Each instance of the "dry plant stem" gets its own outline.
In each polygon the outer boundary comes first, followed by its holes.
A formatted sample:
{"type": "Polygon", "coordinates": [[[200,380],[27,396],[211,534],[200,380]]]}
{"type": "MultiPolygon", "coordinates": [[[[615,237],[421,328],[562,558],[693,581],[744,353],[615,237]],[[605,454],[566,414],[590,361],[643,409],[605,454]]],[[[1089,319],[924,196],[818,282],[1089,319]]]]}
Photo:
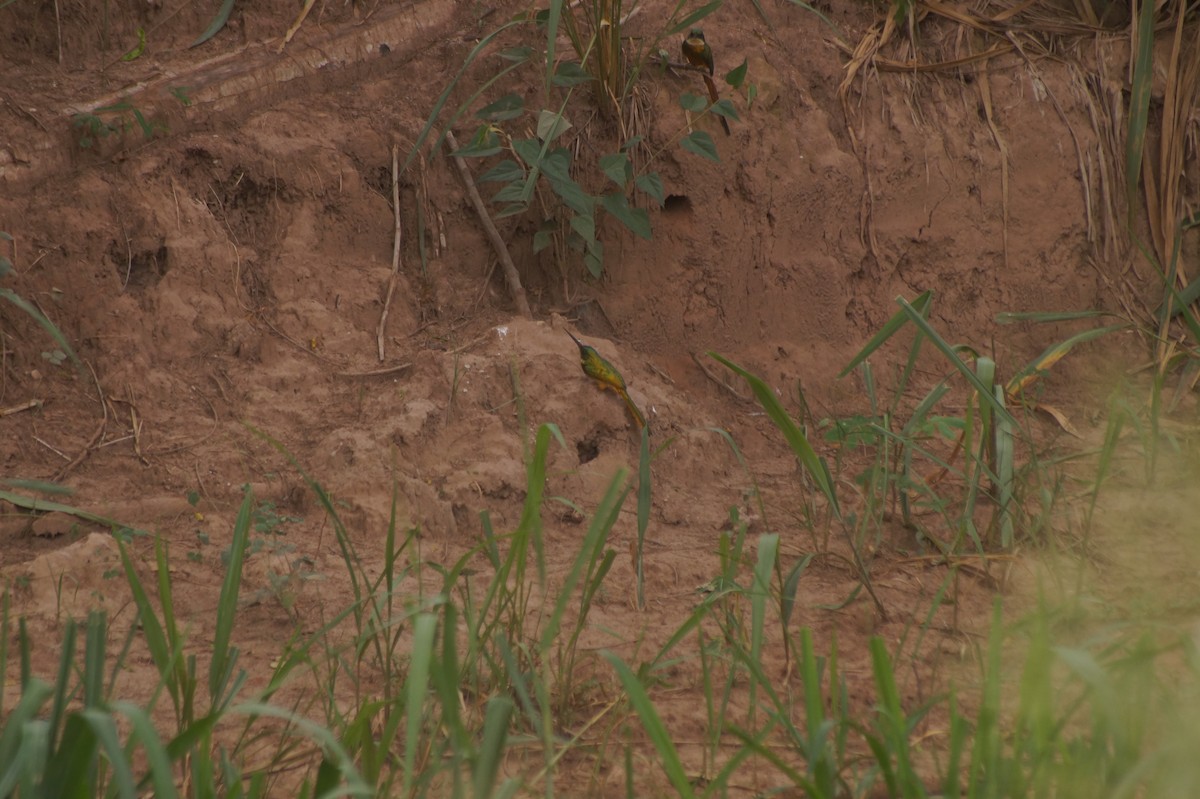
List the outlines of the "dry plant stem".
{"type": "Polygon", "coordinates": [[[385,358],[384,347],[385,328],[390,309],[390,305],[399,276],[402,233],[399,199],[398,146],[393,143],[392,150],[392,199],[394,211],[394,223],[395,227],[392,269],[387,283],[384,302],[377,331],[377,349],[379,362],[383,362],[385,358]]]}
{"type": "Polygon", "coordinates": [[[978,80],[986,121],[999,151],[1001,164],[1002,235],[1004,263],[1007,270],[1009,264],[1008,230],[1009,226],[1009,152],[1008,147],[995,122],[990,87],[990,79],[986,61],[980,65],[978,80]]]}
{"type": "Polygon", "coordinates": [[[62,30],[60,9],[58,1],[55,0],[54,7],[57,36],[57,52],[58,62],[61,67],[63,63],[62,30]]]}
{"type": "Polygon", "coordinates": [[[706,377],[738,399],[746,402],[748,398],[742,395],[738,390],[727,384],[711,371],[701,359],[697,353],[692,353],[693,360],[705,375],[706,377]]]}
{"type": "Polygon", "coordinates": [[[305,0],[303,8],[295,21],[288,29],[283,40],[280,44],[277,52],[281,53],[299,30],[316,1],[314,0],[305,0]]]}
{"type": "MultiPolygon", "coordinates": [[[[511,296],[519,312],[526,318],[533,318],[518,273],[505,244],[487,211],[464,161],[460,156],[452,155],[452,159],[465,185],[472,203],[499,258],[511,296]]],[[[446,141],[452,152],[459,148],[452,131],[446,131],[446,141]]]]}
{"type": "Polygon", "coordinates": [[[58,449],[53,446],[39,437],[37,436],[32,436],[33,440],[65,460],[69,462],[71,459],[58,449]]]}
{"type": "Polygon", "coordinates": [[[106,430],[108,419],[108,406],[103,392],[92,364],[88,361],[88,367],[97,390],[99,400],[102,410],[103,417],[95,432],[79,454],[51,477],[52,482],[59,482],[85,460],[99,445],[106,430]]]}
{"type": "Polygon", "coordinates": [[[289,336],[277,327],[262,314],[258,313],[254,317],[269,328],[272,332],[283,340],[320,361],[338,366],[345,365],[322,355],[314,350],[312,346],[307,346],[289,336]]]}
{"type": "Polygon", "coordinates": [[[336,376],[352,378],[360,378],[391,375],[411,368],[413,364],[409,361],[401,364],[375,370],[361,371],[343,371],[335,372],[336,376]]]}
{"type": "Polygon", "coordinates": [[[124,291],[127,287],[131,276],[132,266],[132,258],[131,243],[126,229],[123,226],[122,230],[125,240],[127,251],[127,264],[121,290],[124,291]]]}
{"type": "Polygon", "coordinates": [[[33,409],[41,406],[43,401],[39,399],[32,399],[23,403],[13,406],[5,408],[0,408],[0,418],[18,413],[24,411],[33,409]]]}
{"type": "Polygon", "coordinates": [[[127,392],[129,396],[127,403],[129,407],[130,421],[133,438],[133,448],[136,456],[143,465],[150,465],[148,460],[142,452],[141,442],[142,422],[137,413],[132,387],[127,385],[127,392]]]}

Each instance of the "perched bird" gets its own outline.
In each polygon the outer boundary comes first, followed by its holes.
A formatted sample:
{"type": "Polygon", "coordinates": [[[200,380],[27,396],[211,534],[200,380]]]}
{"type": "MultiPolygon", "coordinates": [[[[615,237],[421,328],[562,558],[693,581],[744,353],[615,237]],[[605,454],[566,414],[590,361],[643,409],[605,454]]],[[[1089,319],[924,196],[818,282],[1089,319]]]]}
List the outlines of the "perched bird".
{"type": "Polygon", "coordinates": [[[701,28],[693,28],[682,42],[682,50],[684,58],[689,64],[705,70],[710,77],[714,74],[714,60],[712,51],[701,28]]]}
{"type": "MultiPolygon", "coordinates": [[[[693,28],[682,42],[681,48],[684,59],[693,66],[705,72],[703,76],[711,103],[716,103],[719,97],[713,78],[715,67],[713,53],[711,47],[707,42],[703,31],[699,28],[693,28]]],[[[727,121],[724,116],[718,115],[725,133],[729,135],[730,129],[727,121]]]]}
{"type": "Polygon", "coordinates": [[[639,429],[646,427],[646,419],[628,394],[624,380],[615,367],[601,356],[596,349],[583,343],[568,330],[567,333],[577,345],[580,351],[582,369],[587,376],[592,378],[603,389],[610,389],[616,392],[624,401],[639,429]]]}

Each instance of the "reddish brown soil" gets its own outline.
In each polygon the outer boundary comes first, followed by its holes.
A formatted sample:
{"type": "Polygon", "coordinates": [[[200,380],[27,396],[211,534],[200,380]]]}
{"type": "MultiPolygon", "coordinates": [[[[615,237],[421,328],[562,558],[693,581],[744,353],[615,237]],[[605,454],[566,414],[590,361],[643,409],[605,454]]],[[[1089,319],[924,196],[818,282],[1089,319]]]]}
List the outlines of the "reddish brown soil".
{"type": "MultiPolygon", "coordinates": [[[[993,354],[1007,375],[1075,327],[997,325],[997,312],[1116,308],[1111,286],[1120,284],[1101,217],[1086,206],[1081,167],[1103,146],[1069,67],[1052,60],[995,59],[984,76],[868,74],[842,104],[837,92],[845,60],[816,18],[789,4],[769,4],[773,27],[732,3],[706,24],[722,72],[747,58],[760,96],[727,138],[706,118],[723,160],[715,165],[667,145],[656,165],[673,200],[645,242],[606,224],[607,272],[594,282],[573,262],[564,277],[548,253],[532,254],[533,218],[498,220],[528,290],[535,321],[517,318],[481,226],[443,152],[401,177],[402,264],[378,360],[376,331],[392,261],[391,145],[405,157],[440,91],[482,35],[523,5],[510,3],[481,20],[481,4],[318,4],[289,48],[299,63],[353,35],[393,43],[354,64],[337,60],[285,83],[252,75],[222,97],[218,80],[254,64],[278,67],[277,42],[296,11],[294,2],[245,3],[212,43],[187,51],[211,11],[196,4],[140,4],[137,17],[113,8],[105,47],[94,21],[99,2],[70,0],[61,6],[61,48],[51,5],[15,3],[0,11],[0,229],[12,233],[15,273],[2,281],[57,322],[88,367],[80,372],[42,357],[55,346],[21,311],[0,306],[0,408],[39,401],[38,407],[0,418],[0,476],[61,481],[76,491],[68,500],[169,540],[179,603],[196,647],[207,639],[242,485],[274,505],[285,550],[250,557],[237,638],[253,680],[262,680],[297,617],[308,631],[351,597],[330,527],[294,469],[246,426],[272,435],[333,494],[363,557],[378,562],[395,484],[402,527],[420,527],[426,559],[450,561],[478,541],[480,509],[503,532],[518,521],[526,483],[521,443],[540,422],[558,424],[567,446],[552,445],[548,491],[591,511],[619,467],[636,468],[638,438],[620,401],[583,379],[567,329],[580,333],[620,368],[665,450],[656,462],[647,565],[648,611],[633,607],[629,561],[618,558],[584,646],[612,648],[630,659],[677,628],[717,569],[716,541],[733,505],[752,520],[752,533],[780,532],[787,566],[825,544],[798,521],[807,490],[781,437],[758,407],[713,380],[749,393],[703,353],[714,349],[763,376],[796,414],[800,385],[814,420],[867,411],[861,378],[837,373],[896,310],[895,298],[935,290],[932,323],[951,341],[993,354]],[[132,98],[166,126],[147,141],[136,130],[81,149],[70,113],[110,101],[138,81],[150,88],[132,98]],[[150,29],[145,55],[123,63],[139,25],[150,29]],[[712,427],[728,428],[749,464],[752,479],[712,427]],[[430,233],[426,266],[417,247],[418,206],[430,233]],[[190,84],[195,102],[184,109],[164,89],[190,84]],[[978,84],[988,80],[996,133],[988,125],[978,84]],[[1007,150],[1007,198],[997,137],[1007,150]],[[759,485],[768,514],[747,497],[759,485]],[[272,576],[296,575],[282,592],[272,576]],[[410,363],[379,377],[361,373],[410,363]]],[[[47,672],[61,618],[101,606],[128,624],[132,613],[110,536],[67,515],[28,520],[2,502],[0,570],[40,641],[35,666],[47,672]]],[[[949,571],[917,555],[911,534],[887,530],[870,563],[886,618],[865,594],[835,611],[857,582],[837,558],[817,558],[802,579],[796,623],[813,626],[822,652],[836,629],[852,697],[865,708],[873,702],[866,639],[876,633],[893,645],[921,621],[949,571]]],[[[997,584],[964,570],[903,684],[907,700],[928,699],[940,675],[970,658],[997,584]]],[[[680,76],[645,76],[647,139],[662,148],[685,121],[676,98],[691,86],[680,76]]],[[[545,511],[553,580],[570,565],[585,526],[552,502],[545,511]]],[[[1059,370],[1046,390],[1086,435],[1102,403],[1077,373],[1070,393],[1059,370]]],[[[662,694],[667,721],[691,759],[704,717],[686,692],[662,694]]],[[[614,149],[611,131],[583,105],[573,111],[584,160],[614,149]]],[[[858,3],[832,2],[828,14],[855,42],[871,22],[858,3]]],[[[873,361],[881,385],[893,384],[905,351],[885,348],[873,361]]],[[[468,73],[456,104],[502,63],[490,54],[468,73]]],[[[623,553],[637,528],[632,503],[617,524],[612,545],[623,553]]],[[[947,364],[930,354],[918,370],[922,386],[944,375],[947,364]]],[[[666,3],[651,3],[630,25],[646,34],[666,3]]],[[[510,84],[535,101],[538,75],[528,70],[510,84]]],[[[1059,428],[1043,418],[1033,425],[1047,441],[1059,428]]],[[[149,564],[151,544],[141,539],[133,548],[149,564]]]]}

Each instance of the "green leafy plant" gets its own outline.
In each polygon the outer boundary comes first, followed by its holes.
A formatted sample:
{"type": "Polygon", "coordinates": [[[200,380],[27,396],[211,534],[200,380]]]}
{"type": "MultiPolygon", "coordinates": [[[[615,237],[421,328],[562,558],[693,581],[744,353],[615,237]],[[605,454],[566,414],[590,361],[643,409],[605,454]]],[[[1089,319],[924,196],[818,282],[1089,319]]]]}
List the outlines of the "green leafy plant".
{"type": "Polygon", "coordinates": [[[82,149],[89,149],[95,146],[102,140],[114,135],[121,136],[135,129],[139,130],[144,140],[152,140],[157,133],[165,133],[168,129],[165,123],[158,120],[149,119],[145,113],[126,99],[114,104],[97,108],[90,112],[80,112],[72,116],[71,125],[77,132],[77,142],[82,149]]]}
{"type": "MultiPolygon", "coordinates": [[[[414,148],[415,155],[436,120],[452,88],[495,36],[517,25],[534,24],[545,40],[545,61],[538,107],[529,108],[521,94],[509,93],[475,111],[478,124],[468,143],[456,152],[457,156],[483,158],[505,156],[480,177],[480,182],[502,184],[492,198],[500,217],[531,214],[537,218],[532,247],[535,254],[551,247],[565,278],[569,254],[574,252],[593,277],[600,277],[604,264],[603,215],[608,214],[639,238],[651,239],[650,215],[644,204],[660,207],[666,197],[662,179],[650,167],[663,150],[650,147],[633,110],[639,99],[638,82],[646,77],[653,63],[667,64],[659,46],[663,40],[681,34],[721,6],[718,0],[689,11],[685,0],[679,0],[653,36],[637,41],[621,34],[621,25],[627,12],[620,0],[598,0],[577,4],[554,0],[548,8],[500,27],[480,42],[438,100],[414,148]],[[569,114],[575,89],[591,87],[595,103],[614,124],[615,147],[592,163],[579,163],[572,138],[580,134],[569,114]],[[556,51],[559,32],[566,32],[574,61],[556,51]]],[[[446,128],[454,124],[489,87],[510,71],[534,62],[534,50],[515,46],[499,53],[508,64],[476,91],[445,121],[446,128]]],[[[718,161],[716,144],[706,132],[683,127],[670,138],[691,153],[718,161]]],[[[684,92],[679,101],[685,110],[738,119],[733,105],[727,98],[710,105],[707,99],[684,92]]],[[[744,63],[726,76],[727,84],[741,89],[746,71],[744,63]]]]}

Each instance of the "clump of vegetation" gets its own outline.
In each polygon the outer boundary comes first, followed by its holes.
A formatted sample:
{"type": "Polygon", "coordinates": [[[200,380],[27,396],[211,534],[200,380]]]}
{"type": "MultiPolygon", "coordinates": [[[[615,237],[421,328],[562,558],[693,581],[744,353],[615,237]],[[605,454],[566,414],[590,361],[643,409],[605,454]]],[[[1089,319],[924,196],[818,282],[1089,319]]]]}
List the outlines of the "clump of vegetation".
{"type": "MultiPolygon", "coordinates": [[[[265,507],[248,489],[237,515],[211,643],[200,657],[180,621],[167,543],[155,541],[150,582],[128,540],[118,537],[123,572],[138,615],[114,641],[113,621],[94,611],[82,625],[69,617],[53,644],[35,642],[22,619],[13,620],[7,592],[0,607],[0,660],[17,665],[18,692],[0,730],[0,793],[22,797],[153,793],[157,796],[273,795],[286,774],[300,781],[299,796],[514,796],[526,792],[562,794],[556,774],[562,761],[623,763],[626,796],[657,794],[660,779],[633,760],[632,747],[645,740],[673,794],[687,797],[723,795],[753,776],[764,791],[800,791],[811,797],[857,796],[876,788],[894,796],[976,796],[1176,794],[1200,784],[1192,755],[1200,660],[1188,635],[1168,640],[1124,624],[1073,645],[1060,645],[1062,614],[1051,604],[1025,618],[1007,618],[997,602],[987,643],[977,649],[978,688],[952,688],[918,707],[905,707],[900,687],[947,592],[940,590],[925,621],[913,620],[916,643],[870,641],[874,705],[864,716],[849,699],[837,637],[820,653],[809,628],[795,626],[796,592],[813,555],[789,563],[777,531],[752,537],[736,511],[718,546],[717,570],[704,597],[659,648],[630,655],[581,649],[580,638],[617,554],[611,532],[624,504],[636,496],[641,541],[650,498],[652,452],[644,435],[638,474],[616,473],[598,502],[564,579],[548,580],[541,520],[549,447],[564,443],[555,427],[543,424],[530,448],[524,513],[512,531],[496,532],[485,511],[477,544],[453,563],[430,562],[420,554],[419,530],[398,530],[394,515],[382,539],[383,570],[371,572],[323,487],[305,477],[331,524],[355,600],[329,613],[317,631],[297,631],[281,644],[268,680],[251,686],[235,642],[245,563],[265,507]],[[705,708],[707,730],[697,753],[685,755],[661,708],[681,688],[705,708]],[[121,700],[124,670],[143,651],[154,665],[159,685],[144,706],[121,700]],[[52,646],[60,655],[55,675],[37,675],[31,667],[35,647],[52,646]],[[763,670],[768,653],[783,648],[790,666],[783,674],[763,670]],[[283,689],[298,682],[312,687],[283,705],[283,689]],[[680,684],[680,663],[699,675],[680,684]],[[612,681],[580,681],[608,670],[612,681]]],[[[802,451],[807,439],[799,429],[788,432],[819,491],[838,507],[837,493],[802,451]]]]}
{"type": "MultiPolygon", "coordinates": [[[[711,160],[719,160],[717,147],[709,133],[682,123],[667,145],[652,143],[646,138],[644,98],[639,84],[655,71],[696,69],[689,64],[673,64],[662,45],[669,42],[676,49],[676,39],[720,7],[720,0],[690,11],[680,0],[652,35],[637,41],[622,31],[627,12],[620,0],[594,0],[576,4],[553,0],[547,9],[504,24],[481,39],[439,98],[407,161],[417,156],[437,121],[447,131],[468,113],[482,95],[516,69],[536,70],[540,80],[539,107],[529,108],[521,95],[509,93],[475,111],[476,128],[469,142],[454,154],[463,157],[487,158],[505,156],[478,179],[482,182],[503,184],[492,198],[500,217],[532,214],[537,222],[532,245],[535,253],[551,247],[565,279],[569,254],[576,253],[591,276],[599,277],[603,269],[602,211],[633,233],[646,240],[653,235],[646,202],[660,207],[664,199],[663,181],[651,167],[667,146],[676,141],[685,150],[711,160]],[[545,47],[512,46],[498,53],[508,63],[443,120],[441,115],[452,91],[462,83],[466,71],[504,34],[532,27],[540,35],[545,47]],[[612,150],[592,163],[578,163],[571,140],[579,131],[573,118],[589,116],[589,110],[572,101],[577,89],[588,89],[606,125],[589,124],[590,140],[612,139],[612,150]],[[557,42],[563,32],[572,45],[571,53],[558,53],[557,42]]],[[[687,111],[736,121],[739,115],[730,99],[709,99],[683,91],[678,102],[687,111]]],[[[747,87],[745,62],[725,74],[725,83],[736,91],[747,87]]]]}
{"type": "MultiPolygon", "coordinates": [[[[72,115],[71,124],[76,133],[78,145],[84,149],[92,148],[111,136],[121,137],[135,130],[139,130],[144,140],[149,141],[159,134],[168,132],[168,125],[161,120],[148,117],[144,111],[126,99],[117,103],[97,108],[89,112],[80,112],[72,115]]],[[[172,87],[171,94],[184,108],[192,103],[185,87],[172,87]]]]}

